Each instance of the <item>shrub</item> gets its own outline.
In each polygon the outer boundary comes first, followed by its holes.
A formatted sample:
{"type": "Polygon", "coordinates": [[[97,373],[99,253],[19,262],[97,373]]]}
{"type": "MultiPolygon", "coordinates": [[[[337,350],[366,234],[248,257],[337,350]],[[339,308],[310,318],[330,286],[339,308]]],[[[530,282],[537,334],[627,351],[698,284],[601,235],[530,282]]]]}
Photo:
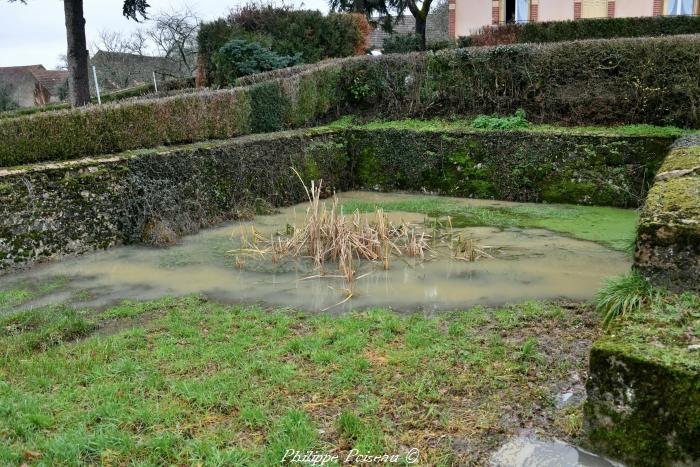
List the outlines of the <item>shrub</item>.
{"type": "Polygon", "coordinates": [[[606,39],[632,37],[695,34],[700,33],[700,17],[688,16],[669,16],[665,17],[604,18],[594,19],[584,19],[572,21],[539,22],[520,24],[510,24],[498,26],[487,26],[483,28],[475,35],[459,39],[459,45],[467,46],[500,45],[518,43],[534,43],[567,41],[583,39],[606,39]]]}
{"type": "Polygon", "coordinates": [[[456,43],[452,40],[438,40],[440,41],[435,41],[427,44],[426,49],[431,51],[435,51],[447,49],[455,48],[456,43]]]}
{"type": "Polygon", "coordinates": [[[212,58],[215,69],[214,82],[218,84],[233,83],[238,77],[283,68],[296,64],[300,61],[300,55],[290,56],[283,56],[263,47],[257,43],[240,40],[232,40],[219,49],[212,58]]]}
{"type": "Polygon", "coordinates": [[[392,34],[385,39],[383,43],[383,52],[387,54],[396,53],[408,53],[423,50],[422,37],[416,34],[392,34]]]}
{"type": "Polygon", "coordinates": [[[16,102],[12,98],[12,88],[8,85],[2,85],[0,82],[0,112],[15,110],[19,107],[16,102]]]}
{"type": "Polygon", "coordinates": [[[200,59],[209,83],[213,81],[215,65],[213,61],[214,55],[228,42],[235,39],[258,43],[280,55],[294,56],[298,55],[303,63],[314,63],[326,58],[343,57],[363,53],[370,28],[366,20],[357,15],[333,13],[325,16],[318,11],[304,10],[294,10],[289,7],[265,6],[249,4],[233,12],[228,18],[202,24],[198,34],[199,52],[200,59]]]}

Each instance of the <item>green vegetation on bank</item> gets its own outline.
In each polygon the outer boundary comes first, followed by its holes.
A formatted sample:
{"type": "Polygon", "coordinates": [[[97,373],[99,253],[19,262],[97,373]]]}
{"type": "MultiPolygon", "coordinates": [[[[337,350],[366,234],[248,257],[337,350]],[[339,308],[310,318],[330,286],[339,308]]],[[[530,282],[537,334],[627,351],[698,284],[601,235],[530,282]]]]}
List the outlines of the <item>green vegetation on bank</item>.
{"type": "Polygon", "coordinates": [[[356,116],[349,115],[341,118],[327,125],[328,128],[339,129],[351,127],[360,129],[375,130],[403,130],[444,132],[445,131],[492,131],[496,130],[537,132],[559,134],[642,137],[676,138],[691,134],[699,134],[700,130],[683,129],[671,126],[660,126],[643,124],[606,126],[562,126],[546,124],[537,124],[526,120],[524,114],[511,116],[478,116],[473,119],[421,119],[379,120],[367,122],[363,122],[356,116]]]}
{"type": "Polygon", "coordinates": [[[506,204],[490,206],[471,206],[454,199],[428,196],[414,200],[387,202],[350,202],[342,203],[345,212],[351,212],[357,209],[363,212],[370,212],[377,208],[382,208],[387,211],[401,211],[422,213],[446,223],[448,215],[453,227],[482,226],[491,226],[501,228],[542,228],[568,235],[574,238],[596,242],[620,251],[630,251],[635,241],[635,227],[639,214],[634,210],[592,206],[543,204],[523,206],[510,206],[506,204]]]}
{"type": "Polygon", "coordinates": [[[700,358],[697,351],[691,347],[700,345],[700,296],[690,292],[673,294],[657,290],[655,296],[649,299],[649,293],[641,294],[636,289],[628,296],[645,298],[640,305],[631,309],[619,319],[611,321],[611,325],[604,338],[597,345],[621,349],[627,356],[647,359],[662,365],[679,365],[695,372],[700,372],[700,358]]]}
{"type": "Polygon", "coordinates": [[[634,350],[634,354],[647,356],[662,364],[682,363],[692,369],[700,370],[700,358],[689,348],[695,345],[700,345],[700,295],[690,292],[676,294],[654,286],[636,270],[625,275],[609,280],[597,294],[595,299],[596,307],[605,325],[609,328],[607,333],[609,344],[634,350]]]}
{"type": "Polygon", "coordinates": [[[652,286],[638,271],[634,270],[623,276],[608,280],[604,286],[596,295],[595,301],[597,310],[602,316],[604,325],[608,326],[614,319],[639,312],[646,307],[658,306],[661,295],[661,291],[652,286]]]}
{"type": "Polygon", "coordinates": [[[104,312],[45,309],[0,315],[0,464],[72,465],[138,463],[142,464],[271,465],[279,462],[286,449],[332,451],[344,456],[353,448],[365,453],[406,452],[405,446],[419,448],[422,462],[443,465],[485,462],[493,449],[513,435],[517,426],[534,428],[567,440],[581,429],[581,405],[557,409],[553,398],[573,374],[583,372],[588,345],[596,335],[594,315],[586,308],[573,309],[545,303],[530,302],[498,309],[475,308],[434,317],[377,310],[334,316],[240,306],[222,306],[196,297],[124,304],[104,312]],[[456,447],[469,441],[470,450],[456,447]]]}

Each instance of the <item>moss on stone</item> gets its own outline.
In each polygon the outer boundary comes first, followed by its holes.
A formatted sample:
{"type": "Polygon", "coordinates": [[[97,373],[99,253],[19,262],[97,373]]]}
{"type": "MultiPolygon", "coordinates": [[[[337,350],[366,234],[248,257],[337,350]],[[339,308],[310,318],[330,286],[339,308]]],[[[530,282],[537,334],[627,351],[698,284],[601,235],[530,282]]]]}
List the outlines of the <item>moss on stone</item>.
{"type": "Polygon", "coordinates": [[[689,226],[696,225],[700,233],[700,176],[692,176],[669,179],[657,182],[649,192],[644,210],[643,222],[665,220],[671,222],[681,222],[689,226]]]}
{"type": "Polygon", "coordinates": [[[605,336],[598,340],[592,348],[590,363],[590,377],[587,385],[588,397],[585,408],[589,439],[594,448],[632,465],[650,466],[680,464],[693,465],[700,461],[700,446],[697,442],[700,437],[700,352],[692,349],[692,345],[700,343],[700,297],[690,292],[661,299],[643,312],[631,315],[614,323],[605,336]]]}
{"type": "Polygon", "coordinates": [[[359,186],[386,191],[395,190],[424,191],[457,196],[536,202],[540,201],[623,207],[636,207],[644,197],[653,176],[673,140],[656,137],[620,137],[566,134],[456,129],[440,122],[408,121],[406,128],[392,128],[389,122],[348,129],[350,146],[358,167],[359,186]],[[422,124],[428,125],[429,131],[420,130],[422,124]]]}
{"type": "Polygon", "coordinates": [[[660,169],[661,172],[691,169],[696,167],[700,167],[700,146],[690,146],[692,147],[678,148],[670,152],[664,161],[660,169]]]}

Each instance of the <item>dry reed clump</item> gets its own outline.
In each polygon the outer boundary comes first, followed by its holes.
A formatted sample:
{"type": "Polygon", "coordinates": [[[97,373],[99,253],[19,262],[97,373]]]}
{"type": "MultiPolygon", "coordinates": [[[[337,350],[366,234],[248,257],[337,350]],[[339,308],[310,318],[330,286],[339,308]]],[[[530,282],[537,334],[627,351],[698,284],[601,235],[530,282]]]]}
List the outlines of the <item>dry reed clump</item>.
{"type": "Polygon", "coordinates": [[[346,301],[353,295],[353,282],[368,274],[358,275],[359,261],[364,260],[381,263],[386,270],[390,268],[392,257],[409,257],[423,260],[436,257],[440,254],[439,249],[447,248],[455,259],[469,261],[493,257],[487,252],[488,247],[479,248],[472,239],[455,236],[451,227],[443,232],[434,227],[431,235],[418,226],[404,222],[397,224],[390,221],[383,209],[377,209],[371,214],[362,216],[358,210],[349,215],[344,215],[336,197],[329,206],[321,201],[322,181],[317,184],[312,181],[309,189],[304,184],[309,203],[304,222],[300,227],[288,225],[284,234],[279,233],[267,238],[254,228],[241,235],[241,248],[228,252],[234,257],[237,267],[244,267],[247,258],[254,257],[268,259],[275,262],[290,258],[307,258],[312,260],[317,273],[306,278],[337,277],[345,280],[346,301]],[[334,265],[337,273],[329,272],[328,264],[334,265]]]}
{"type": "Polygon", "coordinates": [[[152,219],[144,226],[141,239],[144,244],[159,247],[163,247],[176,245],[180,241],[180,236],[164,221],[157,219],[152,219]]]}

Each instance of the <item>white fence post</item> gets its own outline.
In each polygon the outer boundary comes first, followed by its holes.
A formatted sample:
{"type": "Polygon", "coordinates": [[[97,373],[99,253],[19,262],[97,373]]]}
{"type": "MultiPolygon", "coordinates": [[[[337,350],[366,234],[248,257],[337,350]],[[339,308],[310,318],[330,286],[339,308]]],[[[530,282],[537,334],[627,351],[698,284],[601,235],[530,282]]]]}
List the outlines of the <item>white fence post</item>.
{"type": "Polygon", "coordinates": [[[96,92],[97,93],[98,105],[101,105],[101,100],[99,84],[97,78],[95,65],[92,66],[93,71],[93,75],[95,84],[96,92]]]}
{"type": "Polygon", "coordinates": [[[155,93],[158,93],[158,88],[156,78],[155,71],[152,72],[153,77],[153,81],[154,85],[155,93]]]}

